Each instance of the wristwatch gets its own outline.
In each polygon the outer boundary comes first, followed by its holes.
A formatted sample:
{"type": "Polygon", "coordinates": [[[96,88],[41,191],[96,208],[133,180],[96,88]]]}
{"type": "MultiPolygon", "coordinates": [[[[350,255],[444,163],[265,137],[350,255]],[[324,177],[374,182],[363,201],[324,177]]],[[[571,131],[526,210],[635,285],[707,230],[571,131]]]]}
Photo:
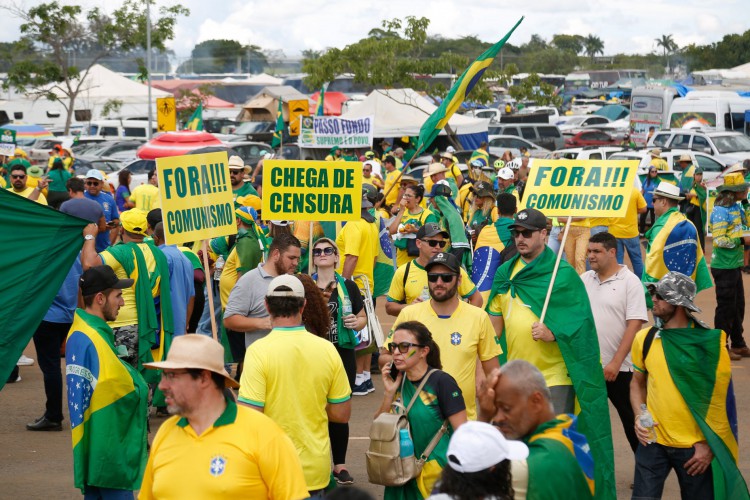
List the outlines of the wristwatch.
{"type": "Polygon", "coordinates": [[[84,236],[84,240],[88,241],[96,239],[95,238],[94,236],[89,234],[84,236]]]}

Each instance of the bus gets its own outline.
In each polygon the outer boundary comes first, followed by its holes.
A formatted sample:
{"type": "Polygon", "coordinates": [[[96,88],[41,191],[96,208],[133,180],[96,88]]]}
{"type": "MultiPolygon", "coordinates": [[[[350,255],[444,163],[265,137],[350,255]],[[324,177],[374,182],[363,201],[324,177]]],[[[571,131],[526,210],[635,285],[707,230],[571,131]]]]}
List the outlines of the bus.
{"type": "Polygon", "coordinates": [[[677,90],[673,87],[648,86],[633,88],[631,96],[630,131],[630,138],[638,147],[645,147],[651,134],[669,126],[668,114],[673,102],[678,96],[677,90]]]}
{"type": "Polygon", "coordinates": [[[572,92],[582,88],[599,89],[607,88],[622,79],[640,78],[644,79],[648,76],[646,70],[630,69],[614,69],[610,70],[590,70],[578,71],[568,74],[565,78],[565,92],[572,92]]]}

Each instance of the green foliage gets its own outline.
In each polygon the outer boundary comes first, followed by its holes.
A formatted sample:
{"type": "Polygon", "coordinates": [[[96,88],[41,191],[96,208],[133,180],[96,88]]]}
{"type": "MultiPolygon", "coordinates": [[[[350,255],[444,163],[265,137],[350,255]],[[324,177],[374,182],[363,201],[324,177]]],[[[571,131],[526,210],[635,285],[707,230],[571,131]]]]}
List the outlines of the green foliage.
{"type": "Polygon", "coordinates": [[[266,58],[257,45],[243,45],[235,40],[213,39],[199,43],[193,48],[190,60],[184,63],[178,68],[178,72],[210,73],[230,73],[234,72],[261,73],[268,62],[266,58]]]}
{"type": "Polygon", "coordinates": [[[177,119],[178,123],[185,123],[199,106],[201,104],[205,105],[208,98],[215,95],[215,93],[211,85],[207,84],[202,84],[193,90],[183,89],[179,89],[175,95],[175,101],[177,105],[177,119]]]}
{"type": "Polygon", "coordinates": [[[597,54],[603,54],[604,44],[602,40],[599,37],[592,34],[589,34],[583,41],[584,52],[589,56],[592,64],[596,55],[597,54]]]}
{"type": "Polygon", "coordinates": [[[552,38],[551,45],[562,51],[569,51],[576,55],[580,54],[583,51],[585,38],[580,35],[554,34],[552,38]]]}
{"type": "Polygon", "coordinates": [[[559,95],[555,95],[555,89],[552,85],[542,82],[540,78],[536,73],[532,73],[519,84],[510,87],[509,92],[512,97],[519,101],[526,100],[532,100],[541,106],[552,106],[559,107],[562,103],[562,99],[559,95]]]}
{"type": "Polygon", "coordinates": [[[526,52],[517,60],[519,68],[523,72],[536,72],[546,74],[566,74],[572,72],[578,64],[579,60],[577,55],[571,51],[551,48],[526,52]]]}
{"type": "Polygon", "coordinates": [[[123,101],[119,99],[109,99],[105,104],[102,109],[101,113],[103,117],[108,118],[109,116],[119,112],[123,104],[123,101]]]}
{"type": "Polygon", "coordinates": [[[706,45],[699,45],[691,44],[684,48],[682,52],[687,59],[689,64],[690,70],[702,70],[714,68],[731,68],[746,63],[750,52],[750,29],[741,34],[732,34],[726,35],[718,42],[706,45]]]}

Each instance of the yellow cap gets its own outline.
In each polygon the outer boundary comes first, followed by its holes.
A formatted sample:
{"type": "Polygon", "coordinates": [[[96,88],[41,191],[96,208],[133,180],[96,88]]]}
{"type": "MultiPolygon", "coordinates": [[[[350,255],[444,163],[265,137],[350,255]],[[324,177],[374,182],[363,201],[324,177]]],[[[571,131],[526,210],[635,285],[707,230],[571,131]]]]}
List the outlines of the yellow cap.
{"type": "Polygon", "coordinates": [[[147,219],[147,213],[140,209],[134,208],[120,213],[120,220],[123,227],[128,232],[136,234],[146,235],[148,226],[147,219]]]}

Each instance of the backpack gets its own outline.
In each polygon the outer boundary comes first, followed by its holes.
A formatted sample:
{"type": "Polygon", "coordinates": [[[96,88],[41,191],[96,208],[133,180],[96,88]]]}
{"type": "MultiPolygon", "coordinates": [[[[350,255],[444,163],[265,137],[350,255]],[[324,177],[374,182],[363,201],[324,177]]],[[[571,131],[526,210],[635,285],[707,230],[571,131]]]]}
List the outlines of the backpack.
{"type": "MultiPolygon", "coordinates": [[[[407,416],[409,411],[419,396],[425,384],[435,369],[430,369],[418,387],[414,395],[406,408],[399,402],[394,402],[393,405],[399,413],[382,413],[374,420],[370,430],[370,444],[366,454],[366,465],[370,483],[388,486],[402,486],[421,473],[422,467],[446,431],[448,422],[444,421],[441,427],[434,436],[422,454],[418,459],[413,455],[404,458],[400,458],[400,429],[407,429],[411,438],[410,427],[407,416]]],[[[402,393],[405,380],[405,374],[402,374],[402,393]]]]}

